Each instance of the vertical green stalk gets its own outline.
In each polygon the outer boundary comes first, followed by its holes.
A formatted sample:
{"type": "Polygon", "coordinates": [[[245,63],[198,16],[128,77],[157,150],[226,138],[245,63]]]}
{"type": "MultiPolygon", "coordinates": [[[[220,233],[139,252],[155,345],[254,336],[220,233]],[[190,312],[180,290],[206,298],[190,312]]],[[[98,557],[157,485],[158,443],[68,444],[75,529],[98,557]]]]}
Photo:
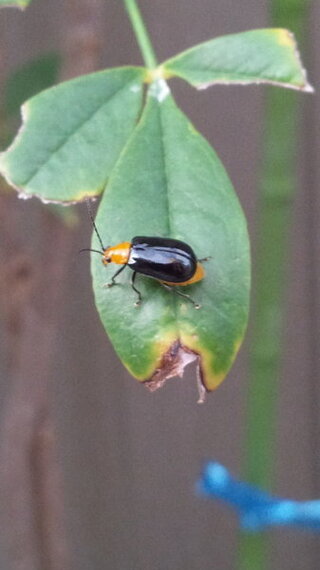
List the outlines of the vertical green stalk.
{"type": "Polygon", "coordinates": [[[157,62],[155,54],[147,31],[143,21],[142,16],[137,4],[136,0],[123,0],[127,12],[139,46],[146,66],[150,69],[153,69],[157,67],[157,62]]]}
{"type": "MultiPolygon", "coordinates": [[[[255,293],[254,304],[254,319],[252,323],[252,339],[254,339],[250,357],[247,411],[247,431],[245,444],[244,479],[269,491],[273,488],[278,389],[281,367],[282,347],[282,328],[284,317],[284,295],[286,287],[286,274],[288,254],[288,239],[294,194],[296,184],[295,169],[295,160],[297,136],[296,128],[298,116],[300,98],[299,94],[271,88],[267,96],[265,122],[265,144],[260,192],[260,214],[258,244],[256,251],[255,293]]],[[[293,31],[299,40],[303,37],[302,32],[306,24],[308,9],[308,0],[271,0],[272,27],[285,27],[293,31]]],[[[240,538],[238,566],[240,570],[266,570],[268,566],[269,541],[267,534],[252,535],[242,532],[240,538]]]]}

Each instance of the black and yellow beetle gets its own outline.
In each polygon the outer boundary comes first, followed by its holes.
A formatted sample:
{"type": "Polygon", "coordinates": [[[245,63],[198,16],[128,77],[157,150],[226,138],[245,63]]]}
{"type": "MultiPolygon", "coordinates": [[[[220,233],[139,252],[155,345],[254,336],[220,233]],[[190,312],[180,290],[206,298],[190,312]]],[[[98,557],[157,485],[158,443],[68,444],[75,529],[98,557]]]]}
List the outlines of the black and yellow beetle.
{"type": "Polygon", "coordinates": [[[171,238],[139,236],[132,238],[130,242],[124,242],[114,246],[104,247],[101,238],[91,214],[92,223],[101,245],[102,250],[80,250],[84,251],[93,251],[102,255],[102,264],[107,265],[113,263],[121,265],[106,286],[110,287],[117,285],[116,278],[127,266],[133,271],[131,281],[131,285],[138,297],[136,305],[141,305],[142,297],[135,284],[136,273],[142,274],[159,281],[161,285],[190,301],[196,309],[201,307],[193,301],[190,296],[175,289],[176,286],[187,286],[200,281],[204,278],[205,272],[201,262],[210,259],[206,258],[198,260],[192,248],[185,242],[171,238]]]}

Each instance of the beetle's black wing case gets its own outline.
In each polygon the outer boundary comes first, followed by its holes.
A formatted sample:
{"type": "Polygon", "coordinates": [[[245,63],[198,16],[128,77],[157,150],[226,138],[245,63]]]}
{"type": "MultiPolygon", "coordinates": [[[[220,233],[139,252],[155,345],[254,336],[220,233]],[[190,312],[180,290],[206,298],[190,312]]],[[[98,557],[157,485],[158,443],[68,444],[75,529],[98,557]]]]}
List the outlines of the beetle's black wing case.
{"type": "Polygon", "coordinates": [[[172,283],[181,283],[189,280],[194,275],[197,265],[197,259],[192,249],[189,245],[182,241],[169,238],[151,237],[139,236],[132,239],[132,245],[128,264],[132,270],[149,276],[155,279],[172,283]]]}

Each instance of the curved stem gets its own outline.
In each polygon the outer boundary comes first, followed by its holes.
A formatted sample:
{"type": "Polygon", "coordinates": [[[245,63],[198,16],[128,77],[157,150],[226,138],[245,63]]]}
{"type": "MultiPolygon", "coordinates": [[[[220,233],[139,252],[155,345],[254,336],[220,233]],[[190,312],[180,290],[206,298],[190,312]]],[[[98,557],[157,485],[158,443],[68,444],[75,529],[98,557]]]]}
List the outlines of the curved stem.
{"type": "Polygon", "coordinates": [[[150,69],[153,69],[157,67],[157,62],[155,54],[147,31],[140,11],[137,4],[136,0],[123,0],[127,12],[139,46],[141,52],[146,66],[150,69]]]}

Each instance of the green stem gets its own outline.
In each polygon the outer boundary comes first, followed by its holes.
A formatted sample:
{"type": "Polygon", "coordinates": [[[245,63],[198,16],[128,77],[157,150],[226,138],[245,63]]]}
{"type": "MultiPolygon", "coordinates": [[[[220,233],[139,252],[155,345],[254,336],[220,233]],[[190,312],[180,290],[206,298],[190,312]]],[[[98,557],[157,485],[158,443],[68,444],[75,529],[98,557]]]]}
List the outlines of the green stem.
{"type": "Polygon", "coordinates": [[[157,67],[157,62],[155,54],[147,31],[140,11],[137,4],[136,0],[123,0],[127,12],[139,46],[146,66],[150,69],[153,69],[157,67]]]}
{"type": "MultiPolygon", "coordinates": [[[[277,414],[278,388],[281,373],[282,339],[286,269],[288,258],[288,240],[295,187],[295,160],[296,150],[299,95],[279,90],[271,90],[267,99],[265,122],[265,147],[260,194],[260,212],[258,244],[256,252],[256,268],[254,310],[254,318],[252,324],[252,338],[255,339],[252,349],[249,367],[249,379],[247,409],[247,429],[245,445],[244,476],[245,480],[266,490],[272,490],[274,478],[275,441],[277,414]]],[[[272,26],[277,27],[289,27],[300,40],[307,19],[308,4],[305,0],[271,0],[272,26]]],[[[238,564],[239,570],[265,570],[268,566],[269,540],[267,534],[250,535],[242,532],[240,538],[238,564]]]]}

